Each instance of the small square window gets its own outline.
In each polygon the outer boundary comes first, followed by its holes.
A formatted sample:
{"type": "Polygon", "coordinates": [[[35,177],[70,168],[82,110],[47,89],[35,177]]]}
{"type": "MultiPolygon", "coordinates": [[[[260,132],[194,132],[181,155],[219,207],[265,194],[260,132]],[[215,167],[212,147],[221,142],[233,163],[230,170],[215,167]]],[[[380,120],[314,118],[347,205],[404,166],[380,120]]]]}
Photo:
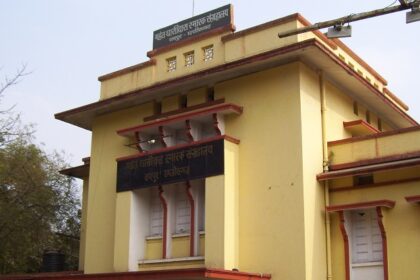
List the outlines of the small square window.
{"type": "Polygon", "coordinates": [[[179,106],[181,108],[186,108],[187,106],[187,96],[185,95],[180,95],[179,106]]]}
{"type": "Polygon", "coordinates": [[[378,124],[377,122],[378,128],[378,130],[381,131],[383,130],[382,126],[382,122],[380,118],[378,118],[378,124]]]}
{"type": "Polygon", "coordinates": [[[194,63],[194,52],[192,51],[193,52],[189,52],[184,54],[185,60],[185,66],[188,67],[192,66],[194,63]]]}
{"type": "Polygon", "coordinates": [[[209,87],[211,88],[207,88],[207,101],[213,101],[215,100],[214,89],[213,87],[209,87]]]}
{"type": "Polygon", "coordinates": [[[172,72],[176,70],[176,57],[172,57],[167,59],[167,70],[168,72],[172,72]]]}
{"type": "Polygon", "coordinates": [[[359,115],[358,103],[355,101],[353,103],[353,111],[355,115],[359,115]]]}
{"type": "Polygon", "coordinates": [[[362,175],[357,175],[353,177],[353,180],[354,186],[358,186],[369,185],[374,184],[374,179],[372,174],[366,174],[362,175]]]}
{"type": "Polygon", "coordinates": [[[366,114],[366,122],[370,124],[371,122],[371,116],[369,111],[367,109],[366,114]]]}
{"type": "Polygon", "coordinates": [[[207,46],[203,48],[204,57],[204,61],[211,61],[213,59],[214,55],[214,50],[213,45],[209,45],[211,46],[207,46]]]}
{"type": "Polygon", "coordinates": [[[162,105],[161,101],[155,101],[154,104],[154,114],[157,115],[162,113],[162,105]]]}

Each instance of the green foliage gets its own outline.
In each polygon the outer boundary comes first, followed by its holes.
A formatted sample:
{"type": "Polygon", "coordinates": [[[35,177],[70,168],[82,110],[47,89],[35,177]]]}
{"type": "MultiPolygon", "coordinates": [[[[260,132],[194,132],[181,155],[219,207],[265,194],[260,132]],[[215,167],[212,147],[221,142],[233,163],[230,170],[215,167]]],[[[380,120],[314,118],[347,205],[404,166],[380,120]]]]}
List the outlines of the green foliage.
{"type": "Polygon", "coordinates": [[[2,273],[19,272],[34,272],[39,271],[44,250],[57,249],[65,253],[68,257],[69,269],[77,269],[78,241],[80,220],[78,215],[79,203],[74,182],[69,178],[58,173],[58,171],[66,166],[62,156],[56,153],[49,156],[35,145],[26,139],[17,139],[0,150],[0,268],[2,273]]]}
{"type": "MultiPolygon", "coordinates": [[[[65,254],[67,259],[67,270],[77,270],[80,226],[80,204],[75,183],[72,178],[59,174],[60,170],[68,167],[62,154],[54,153],[48,154],[39,146],[33,143],[30,127],[21,125],[18,115],[14,115],[11,109],[0,110],[0,274],[13,273],[38,272],[41,267],[43,253],[47,250],[58,250],[65,254]]],[[[6,88],[17,83],[18,79],[25,74],[25,66],[11,79],[5,79],[5,83],[0,85],[0,101],[6,88]]]]}

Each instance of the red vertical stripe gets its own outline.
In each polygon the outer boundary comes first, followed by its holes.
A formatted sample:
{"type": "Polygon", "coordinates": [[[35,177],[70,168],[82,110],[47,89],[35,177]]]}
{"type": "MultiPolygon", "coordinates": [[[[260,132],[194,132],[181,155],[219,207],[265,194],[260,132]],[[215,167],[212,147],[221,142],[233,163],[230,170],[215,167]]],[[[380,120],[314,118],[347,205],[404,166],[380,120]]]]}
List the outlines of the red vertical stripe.
{"type": "Polygon", "coordinates": [[[349,250],[349,246],[348,235],[345,226],[345,222],[344,213],[343,211],[339,211],[340,224],[340,228],[343,238],[344,243],[345,263],[345,278],[346,280],[350,280],[350,269],[349,250]]]}
{"type": "Polygon", "coordinates": [[[167,245],[167,234],[168,214],[168,209],[166,200],[163,195],[163,190],[162,186],[159,186],[159,196],[163,210],[163,222],[162,241],[162,247],[163,245],[162,252],[162,258],[165,259],[166,259],[167,255],[166,249],[167,245]]]}
{"type": "Polygon", "coordinates": [[[187,194],[190,205],[190,256],[194,256],[195,246],[195,205],[193,196],[191,192],[191,186],[190,181],[187,181],[186,184],[187,188],[186,189],[187,194]]]}
{"type": "Polygon", "coordinates": [[[376,207],[377,219],[378,224],[380,229],[382,239],[383,259],[383,260],[384,280],[388,280],[388,265],[387,246],[387,240],[385,228],[383,222],[383,216],[381,207],[376,207]]]}

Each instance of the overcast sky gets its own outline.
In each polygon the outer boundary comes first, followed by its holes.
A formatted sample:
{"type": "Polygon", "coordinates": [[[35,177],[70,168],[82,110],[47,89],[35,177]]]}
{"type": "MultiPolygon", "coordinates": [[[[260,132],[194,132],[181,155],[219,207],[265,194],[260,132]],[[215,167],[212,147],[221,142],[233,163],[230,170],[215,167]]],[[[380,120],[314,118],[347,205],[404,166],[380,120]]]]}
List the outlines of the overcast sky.
{"type": "MultiPolygon", "coordinates": [[[[24,122],[37,124],[36,141],[44,143],[48,150],[62,150],[67,153],[72,164],[77,165],[81,164],[81,158],[90,155],[90,132],[54,119],[55,113],[97,101],[99,97],[99,87],[98,76],[147,60],[146,52],[152,49],[152,37],[153,31],[192,16],[192,0],[156,0],[152,1],[138,0],[99,1],[92,0],[0,0],[0,78],[13,75],[23,62],[33,74],[26,77],[17,85],[9,90],[0,108],[16,104],[15,110],[21,113],[24,122]]],[[[353,24],[353,36],[342,40],[389,81],[389,89],[409,105],[411,116],[420,121],[419,79],[420,65],[420,22],[405,25],[405,11],[359,22],[353,24]]],[[[230,3],[234,4],[234,18],[237,31],[297,12],[301,14],[313,23],[364,11],[385,7],[393,3],[392,1],[367,0],[339,1],[297,1],[267,0],[251,1],[195,0],[195,15],[230,3]]]]}

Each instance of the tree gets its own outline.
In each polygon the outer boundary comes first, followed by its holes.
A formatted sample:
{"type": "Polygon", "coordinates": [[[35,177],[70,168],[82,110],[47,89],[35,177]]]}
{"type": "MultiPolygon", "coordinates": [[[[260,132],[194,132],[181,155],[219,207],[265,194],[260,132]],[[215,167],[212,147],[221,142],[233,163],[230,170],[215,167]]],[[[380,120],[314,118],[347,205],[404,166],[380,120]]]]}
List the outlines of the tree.
{"type": "MultiPolygon", "coordinates": [[[[71,178],[59,174],[59,170],[68,167],[64,159],[64,155],[56,152],[48,154],[38,145],[33,142],[32,133],[22,126],[18,116],[11,117],[12,111],[8,109],[0,112],[0,273],[25,272],[36,272],[40,270],[43,252],[50,249],[59,250],[67,255],[68,269],[77,269],[78,255],[78,243],[80,219],[80,204],[75,183],[71,178]]],[[[13,78],[0,87],[0,99],[7,88],[15,84],[25,71],[25,66],[13,78]]]]}
{"type": "MultiPolygon", "coordinates": [[[[20,126],[20,115],[13,112],[14,105],[10,108],[4,109],[0,109],[0,147],[16,138],[23,136],[28,136],[32,133],[28,126],[24,127],[20,126]]],[[[4,78],[4,82],[0,83],[0,104],[7,89],[15,85],[20,82],[21,78],[25,76],[30,74],[30,72],[26,71],[26,64],[23,64],[17,71],[12,78],[6,77],[4,78]]]]}

